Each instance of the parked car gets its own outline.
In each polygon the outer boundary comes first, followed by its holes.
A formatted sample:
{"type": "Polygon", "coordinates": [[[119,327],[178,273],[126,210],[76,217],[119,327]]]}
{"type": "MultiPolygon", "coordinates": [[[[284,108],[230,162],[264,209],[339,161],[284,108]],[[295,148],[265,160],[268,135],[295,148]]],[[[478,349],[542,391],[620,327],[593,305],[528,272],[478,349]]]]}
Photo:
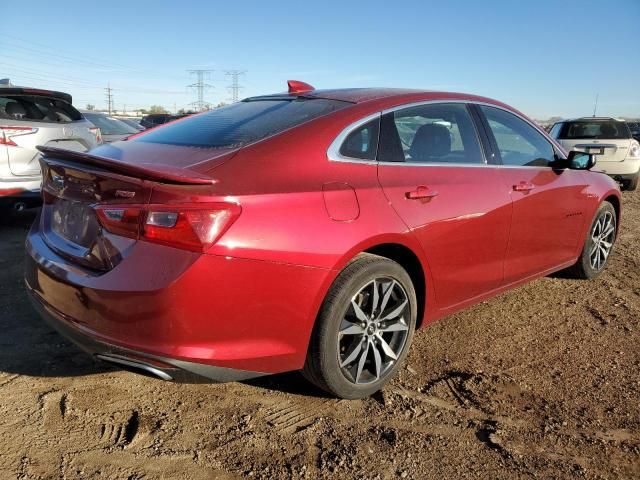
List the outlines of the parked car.
{"type": "Polygon", "coordinates": [[[39,160],[40,152],[35,149],[37,145],[55,146],[76,151],[85,151],[97,146],[97,130],[72,105],[72,97],[65,93],[39,89],[13,86],[7,83],[0,84],[0,207],[20,209],[40,204],[40,192],[41,176],[39,160]]]}
{"type": "Polygon", "coordinates": [[[597,154],[597,160],[596,169],[609,175],[621,183],[623,189],[630,190],[636,190],[640,176],[640,143],[632,137],[630,130],[626,122],[606,117],[585,117],[576,119],[557,122],[551,130],[551,136],[555,139],[567,150],[582,150],[597,154]]]}
{"type": "Polygon", "coordinates": [[[575,278],[592,279],[604,270],[618,232],[621,196],[616,183],[606,175],[591,171],[594,155],[576,151],[566,153],[526,116],[498,101],[472,95],[388,89],[319,90],[291,80],[289,93],[255,97],[146,132],[126,142],[98,147],[89,154],[44,147],[44,208],[27,237],[26,284],[30,297],[44,319],[97,358],[167,380],[209,379],[227,381],[301,369],[311,382],[343,399],[363,397],[377,391],[398,371],[406,357],[415,329],[528,281],[564,269],[575,278]]]}
{"type": "Polygon", "coordinates": [[[138,131],[144,131],[145,127],[142,126],[139,121],[133,118],[125,117],[113,117],[120,121],[134,128],[138,131]]]}
{"type": "Polygon", "coordinates": [[[172,114],[165,113],[161,114],[151,114],[144,116],[141,120],[140,124],[147,129],[153,128],[160,125],[191,115],[193,113],[176,114],[172,114]]]}
{"type": "Polygon", "coordinates": [[[84,111],[83,113],[88,120],[100,130],[103,143],[108,143],[123,140],[134,134],[136,134],[141,131],[119,120],[104,113],[92,111],[84,111]]]}

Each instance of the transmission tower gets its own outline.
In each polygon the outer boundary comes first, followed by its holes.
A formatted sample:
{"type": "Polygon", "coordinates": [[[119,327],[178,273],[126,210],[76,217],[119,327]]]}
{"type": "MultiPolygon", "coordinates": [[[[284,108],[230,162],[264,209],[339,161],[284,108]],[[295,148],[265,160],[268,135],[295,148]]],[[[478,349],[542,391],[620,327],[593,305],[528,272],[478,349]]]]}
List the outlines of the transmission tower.
{"type": "Polygon", "coordinates": [[[196,76],[196,83],[186,86],[195,90],[197,94],[197,101],[190,103],[196,111],[202,111],[210,109],[210,104],[204,100],[204,92],[212,87],[212,85],[206,84],[204,80],[209,77],[213,70],[195,69],[197,70],[188,70],[189,73],[196,76]]]}
{"type": "Polygon", "coordinates": [[[229,70],[225,72],[226,75],[231,77],[231,84],[227,87],[231,94],[231,101],[234,103],[239,100],[239,92],[243,87],[239,83],[239,76],[244,75],[247,71],[233,70],[229,70]]]}
{"type": "Polygon", "coordinates": [[[114,108],[113,107],[113,96],[112,89],[109,83],[107,88],[105,88],[107,101],[108,103],[108,111],[109,115],[111,115],[114,108]]]}

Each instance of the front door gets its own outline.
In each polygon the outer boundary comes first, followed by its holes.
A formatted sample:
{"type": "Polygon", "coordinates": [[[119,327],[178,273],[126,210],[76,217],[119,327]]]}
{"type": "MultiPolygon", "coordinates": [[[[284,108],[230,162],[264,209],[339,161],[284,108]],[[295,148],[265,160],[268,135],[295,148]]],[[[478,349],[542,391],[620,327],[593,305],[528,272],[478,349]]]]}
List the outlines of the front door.
{"type": "Polygon", "coordinates": [[[509,243],[505,260],[505,282],[510,283],[549,270],[573,260],[577,254],[583,228],[587,203],[585,175],[581,171],[565,169],[554,169],[550,166],[555,158],[555,152],[551,143],[534,127],[514,114],[495,107],[480,106],[480,110],[486,119],[495,156],[502,164],[500,170],[505,191],[509,191],[513,204],[513,217],[509,243]]]}

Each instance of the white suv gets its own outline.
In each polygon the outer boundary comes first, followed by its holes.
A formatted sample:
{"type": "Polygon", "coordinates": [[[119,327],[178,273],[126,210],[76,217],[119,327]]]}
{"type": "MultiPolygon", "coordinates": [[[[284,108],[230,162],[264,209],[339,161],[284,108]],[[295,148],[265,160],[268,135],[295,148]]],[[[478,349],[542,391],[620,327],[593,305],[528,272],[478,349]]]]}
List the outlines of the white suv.
{"type": "Polygon", "coordinates": [[[86,151],[94,147],[100,142],[100,130],[85,119],[81,113],[72,106],[72,97],[65,93],[29,88],[0,85],[0,207],[10,207],[18,209],[39,204],[41,176],[39,160],[40,154],[35,146],[42,145],[54,146],[71,150],[86,151]]]}
{"type": "Polygon", "coordinates": [[[640,172],[640,143],[634,139],[626,122],[612,118],[596,117],[585,117],[572,120],[564,120],[553,125],[550,135],[560,143],[567,151],[578,150],[596,154],[597,164],[592,170],[604,172],[622,184],[622,189],[633,190],[637,188],[640,172]]]}

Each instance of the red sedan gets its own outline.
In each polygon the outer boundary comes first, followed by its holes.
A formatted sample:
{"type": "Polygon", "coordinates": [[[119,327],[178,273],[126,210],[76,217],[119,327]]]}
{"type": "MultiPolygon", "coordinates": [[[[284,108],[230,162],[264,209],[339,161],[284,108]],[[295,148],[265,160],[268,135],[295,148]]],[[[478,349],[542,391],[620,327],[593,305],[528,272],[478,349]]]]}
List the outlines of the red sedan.
{"type": "Polygon", "coordinates": [[[300,369],[311,382],[342,398],[364,397],[381,388],[403,364],[415,329],[533,279],[564,269],[579,278],[591,278],[603,271],[616,238],[620,217],[620,193],[613,179],[590,170],[595,160],[589,153],[566,152],[523,114],[496,100],[463,94],[387,89],[318,90],[293,80],[287,93],[257,97],[162,126],[124,141],[101,146],[87,154],[42,146],[44,206],[27,239],[26,284],[33,302],[45,320],[99,359],[169,380],[235,380],[300,369]]]}

